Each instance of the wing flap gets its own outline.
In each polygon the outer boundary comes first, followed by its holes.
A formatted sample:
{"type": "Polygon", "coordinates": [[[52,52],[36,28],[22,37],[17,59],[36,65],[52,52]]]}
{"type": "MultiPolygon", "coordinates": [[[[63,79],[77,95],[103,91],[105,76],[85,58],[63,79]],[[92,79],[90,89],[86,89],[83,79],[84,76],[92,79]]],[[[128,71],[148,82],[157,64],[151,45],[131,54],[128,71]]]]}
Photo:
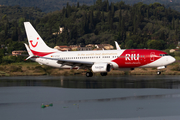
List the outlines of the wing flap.
{"type": "Polygon", "coordinates": [[[64,65],[62,66],[67,65],[72,66],[72,68],[76,67],[77,66],[83,68],[89,68],[95,63],[91,62],[80,61],[66,60],[58,60],[57,63],[64,65]]]}

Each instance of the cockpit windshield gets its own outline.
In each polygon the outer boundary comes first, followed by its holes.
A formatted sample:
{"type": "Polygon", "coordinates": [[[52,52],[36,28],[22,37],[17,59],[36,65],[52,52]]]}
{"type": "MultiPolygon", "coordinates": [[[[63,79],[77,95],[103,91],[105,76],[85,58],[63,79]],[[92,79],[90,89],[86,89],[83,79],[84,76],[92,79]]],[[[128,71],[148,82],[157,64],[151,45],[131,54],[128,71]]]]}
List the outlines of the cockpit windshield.
{"type": "Polygon", "coordinates": [[[167,54],[161,54],[158,56],[170,56],[167,54]]]}

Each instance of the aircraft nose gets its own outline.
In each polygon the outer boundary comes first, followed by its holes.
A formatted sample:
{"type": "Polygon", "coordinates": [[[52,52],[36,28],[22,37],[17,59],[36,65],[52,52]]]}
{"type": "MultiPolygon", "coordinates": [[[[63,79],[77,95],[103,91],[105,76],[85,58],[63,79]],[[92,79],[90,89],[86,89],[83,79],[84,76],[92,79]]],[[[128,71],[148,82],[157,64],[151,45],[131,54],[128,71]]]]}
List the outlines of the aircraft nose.
{"type": "Polygon", "coordinates": [[[168,60],[170,63],[170,64],[175,62],[177,60],[173,57],[171,55],[168,59],[168,60]]]}

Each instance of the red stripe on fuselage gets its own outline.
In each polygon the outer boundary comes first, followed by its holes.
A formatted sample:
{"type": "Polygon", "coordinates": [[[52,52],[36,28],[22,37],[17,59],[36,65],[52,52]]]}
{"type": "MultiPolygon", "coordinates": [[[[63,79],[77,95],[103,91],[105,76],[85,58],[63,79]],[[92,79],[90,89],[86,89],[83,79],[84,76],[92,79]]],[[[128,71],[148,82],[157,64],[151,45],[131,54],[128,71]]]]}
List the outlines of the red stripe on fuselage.
{"type": "Polygon", "coordinates": [[[37,56],[38,56],[42,57],[53,53],[55,52],[40,52],[32,50],[31,50],[34,55],[37,56]]]}
{"type": "Polygon", "coordinates": [[[146,65],[155,61],[159,59],[160,58],[161,58],[160,54],[168,54],[162,51],[157,50],[141,49],[128,49],[130,50],[125,50],[119,57],[114,60],[111,61],[114,62],[118,64],[119,68],[130,68],[139,67],[145,65],[146,65]]]}

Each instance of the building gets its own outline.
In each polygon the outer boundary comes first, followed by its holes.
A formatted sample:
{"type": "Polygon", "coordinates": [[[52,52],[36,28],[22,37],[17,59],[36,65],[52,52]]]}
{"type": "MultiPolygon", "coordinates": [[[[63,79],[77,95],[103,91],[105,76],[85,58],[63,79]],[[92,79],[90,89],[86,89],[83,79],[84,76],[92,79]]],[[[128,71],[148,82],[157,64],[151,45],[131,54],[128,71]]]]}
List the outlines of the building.
{"type": "Polygon", "coordinates": [[[61,34],[63,32],[64,28],[65,27],[59,27],[59,32],[56,32],[52,34],[54,35],[61,34]]]}
{"type": "Polygon", "coordinates": [[[98,44],[94,46],[99,49],[111,50],[115,48],[111,45],[109,44],[108,44],[98,44]]]}
{"type": "Polygon", "coordinates": [[[12,54],[13,56],[22,55],[22,53],[25,53],[27,51],[23,51],[19,50],[20,51],[12,51],[12,54]]]}
{"type": "Polygon", "coordinates": [[[76,49],[79,51],[89,51],[93,49],[89,47],[88,47],[80,47],[76,49]]]}
{"type": "Polygon", "coordinates": [[[93,44],[89,44],[84,47],[87,47],[94,48],[96,46],[93,44]]]}
{"type": "Polygon", "coordinates": [[[178,49],[170,49],[169,52],[171,53],[176,52],[180,52],[180,50],[178,49]]]}
{"type": "Polygon", "coordinates": [[[93,49],[94,51],[99,50],[103,50],[103,48],[97,48],[93,49]]]}
{"type": "Polygon", "coordinates": [[[100,44],[96,44],[95,47],[96,48],[100,49],[104,49],[104,47],[100,44]]]}
{"type": "Polygon", "coordinates": [[[114,48],[112,45],[108,44],[102,44],[104,47],[104,49],[109,50],[115,49],[114,48]]]}
{"type": "Polygon", "coordinates": [[[70,45],[71,50],[76,51],[80,46],[81,45],[70,45]]]}
{"type": "Polygon", "coordinates": [[[67,46],[55,46],[54,48],[59,50],[62,51],[71,51],[71,47],[67,46]]]}
{"type": "Polygon", "coordinates": [[[87,47],[81,47],[81,45],[77,45],[63,46],[55,46],[54,48],[59,50],[62,51],[72,51],[70,50],[77,51],[75,50],[79,51],[83,51],[98,50],[111,50],[115,48],[111,45],[109,44],[96,44],[98,45],[93,44],[89,44],[87,45],[85,46],[87,47]]]}
{"type": "Polygon", "coordinates": [[[64,28],[65,27],[59,27],[59,31],[60,29],[59,34],[61,34],[63,32],[64,28]]]}

